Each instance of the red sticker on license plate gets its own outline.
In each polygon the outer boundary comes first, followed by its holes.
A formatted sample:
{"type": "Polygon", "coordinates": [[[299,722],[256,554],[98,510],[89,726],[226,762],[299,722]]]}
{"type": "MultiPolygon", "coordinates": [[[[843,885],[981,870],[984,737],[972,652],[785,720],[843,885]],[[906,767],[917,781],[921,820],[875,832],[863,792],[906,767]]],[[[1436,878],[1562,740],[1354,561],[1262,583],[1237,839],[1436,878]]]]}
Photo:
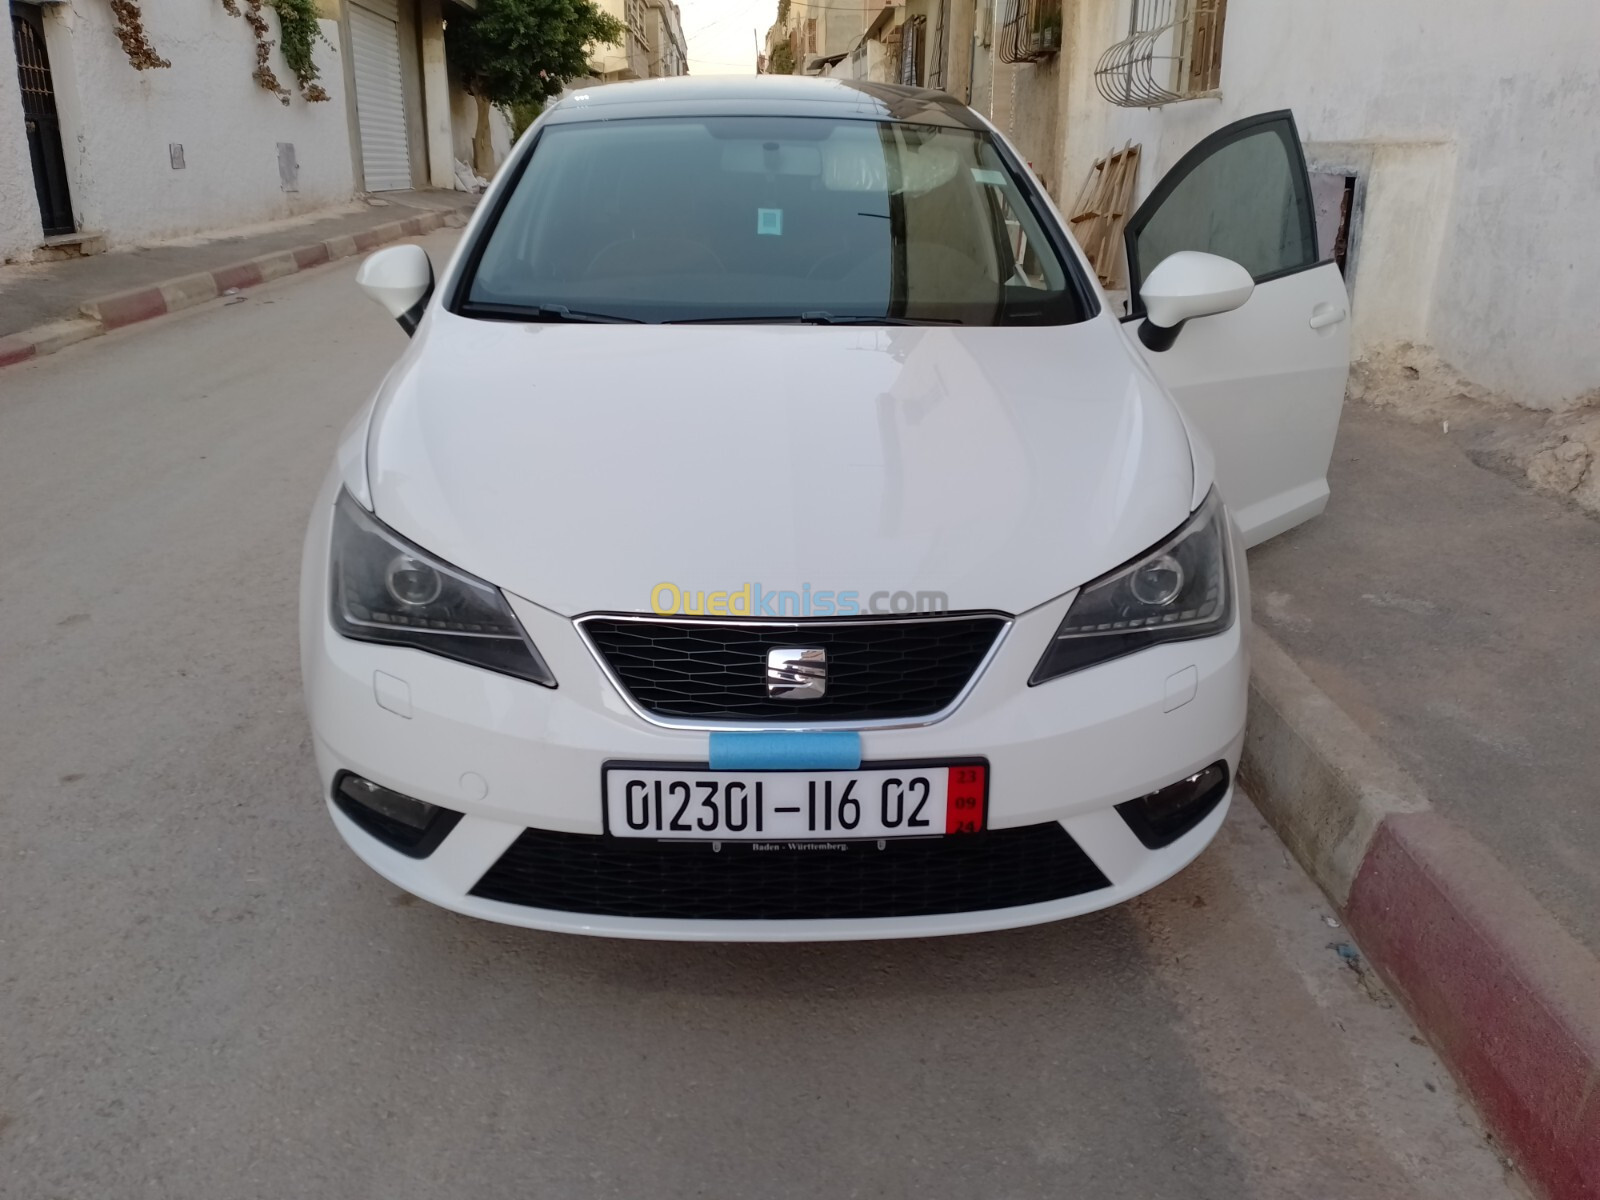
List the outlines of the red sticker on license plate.
{"type": "Polygon", "coordinates": [[[950,834],[979,832],[983,827],[986,784],[986,767],[981,765],[963,765],[948,768],[947,808],[945,833],[950,834]]]}

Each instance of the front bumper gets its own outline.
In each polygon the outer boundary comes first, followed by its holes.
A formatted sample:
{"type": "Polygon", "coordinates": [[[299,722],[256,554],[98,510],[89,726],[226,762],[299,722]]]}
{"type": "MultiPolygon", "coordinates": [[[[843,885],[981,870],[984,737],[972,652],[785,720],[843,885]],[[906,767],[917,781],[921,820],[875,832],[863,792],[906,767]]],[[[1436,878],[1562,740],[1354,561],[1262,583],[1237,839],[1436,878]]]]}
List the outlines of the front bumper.
{"type": "MultiPolygon", "coordinates": [[[[1041,904],[917,917],[735,921],[601,916],[510,904],[470,894],[526,828],[601,836],[601,768],[607,760],[702,763],[708,759],[708,732],[652,725],[634,712],[601,670],[570,619],[513,596],[511,604],[560,684],[553,690],[408,649],[350,641],[334,633],[327,616],[327,549],[335,483],[318,501],[307,537],[301,600],[302,668],[324,798],[342,769],[464,816],[428,858],[411,858],[381,843],[328,803],[334,826],[363,861],[397,886],[445,908],[513,925],[607,936],[693,940],[792,941],[923,936],[990,930],[1050,921],[1108,907],[1146,891],[1182,869],[1206,846],[1224,821],[1232,793],[1195,828],[1166,848],[1146,849],[1113,806],[1155,791],[1222,759],[1235,770],[1242,742],[1247,682],[1243,616],[1222,636],[1161,646],[1030,689],[1028,680],[1073,597],[1062,597],[1018,617],[975,686],[954,713],[929,726],[862,730],[862,762],[985,758],[990,767],[989,829],[1059,822],[1109,881],[1109,886],[1041,904]]],[[[1235,564],[1244,614],[1243,564],[1235,564]]]]}

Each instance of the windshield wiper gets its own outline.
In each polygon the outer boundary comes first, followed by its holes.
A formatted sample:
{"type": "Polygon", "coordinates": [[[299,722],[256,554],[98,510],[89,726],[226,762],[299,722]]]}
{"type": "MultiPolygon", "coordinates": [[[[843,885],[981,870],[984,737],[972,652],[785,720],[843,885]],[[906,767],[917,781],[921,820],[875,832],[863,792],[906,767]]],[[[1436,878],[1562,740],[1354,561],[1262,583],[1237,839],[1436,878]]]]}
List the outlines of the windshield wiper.
{"type": "Polygon", "coordinates": [[[556,304],[514,305],[489,304],[479,302],[463,306],[463,315],[478,315],[495,318],[522,321],[555,321],[585,323],[643,323],[640,319],[609,314],[573,310],[564,305],[556,304]]]}
{"type": "Polygon", "coordinates": [[[573,310],[564,305],[556,304],[543,304],[533,306],[532,311],[538,319],[591,323],[643,323],[640,319],[607,314],[573,310]]]}
{"type": "Polygon", "coordinates": [[[849,315],[837,315],[821,310],[802,313],[798,318],[801,323],[831,325],[889,325],[906,326],[929,325],[960,325],[961,321],[953,319],[935,319],[927,318],[917,319],[883,316],[849,315]]]}

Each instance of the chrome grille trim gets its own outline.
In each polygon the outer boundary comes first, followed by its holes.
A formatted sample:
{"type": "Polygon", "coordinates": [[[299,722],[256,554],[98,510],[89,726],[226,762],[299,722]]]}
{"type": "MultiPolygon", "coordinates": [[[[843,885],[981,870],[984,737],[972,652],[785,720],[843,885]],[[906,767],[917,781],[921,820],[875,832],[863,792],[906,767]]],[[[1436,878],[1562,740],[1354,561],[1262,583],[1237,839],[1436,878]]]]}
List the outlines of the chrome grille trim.
{"type": "Polygon", "coordinates": [[[711,732],[724,731],[773,732],[842,729],[856,730],[927,727],[947,719],[967,699],[1002,648],[1015,622],[1014,616],[993,610],[968,611],[903,617],[890,616],[859,619],[817,618],[765,619],[677,616],[597,611],[573,618],[583,643],[608,682],[632,712],[646,723],[663,728],[711,732]],[[971,619],[979,617],[997,618],[1001,623],[993,642],[952,701],[936,712],[919,716],[864,720],[751,719],[747,720],[660,716],[639,703],[584,627],[591,620],[653,624],[690,624],[711,626],[769,628],[777,633],[791,633],[802,637],[807,628],[929,623],[971,619]]]}

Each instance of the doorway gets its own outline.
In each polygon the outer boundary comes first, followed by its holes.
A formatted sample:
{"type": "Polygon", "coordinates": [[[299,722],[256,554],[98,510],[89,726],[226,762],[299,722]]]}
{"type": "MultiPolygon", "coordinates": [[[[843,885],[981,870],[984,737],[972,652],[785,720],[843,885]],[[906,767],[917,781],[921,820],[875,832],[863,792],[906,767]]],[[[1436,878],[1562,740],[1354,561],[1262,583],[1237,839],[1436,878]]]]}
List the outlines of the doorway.
{"type": "Polygon", "coordinates": [[[59,120],[41,13],[33,5],[11,4],[13,32],[26,133],[44,236],[51,237],[76,232],[59,120]]]}
{"type": "Polygon", "coordinates": [[[350,17],[357,118],[365,190],[371,192],[409,189],[413,186],[403,88],[399,6],[395,0],[365,0],[350,6],[350,17]]]}

